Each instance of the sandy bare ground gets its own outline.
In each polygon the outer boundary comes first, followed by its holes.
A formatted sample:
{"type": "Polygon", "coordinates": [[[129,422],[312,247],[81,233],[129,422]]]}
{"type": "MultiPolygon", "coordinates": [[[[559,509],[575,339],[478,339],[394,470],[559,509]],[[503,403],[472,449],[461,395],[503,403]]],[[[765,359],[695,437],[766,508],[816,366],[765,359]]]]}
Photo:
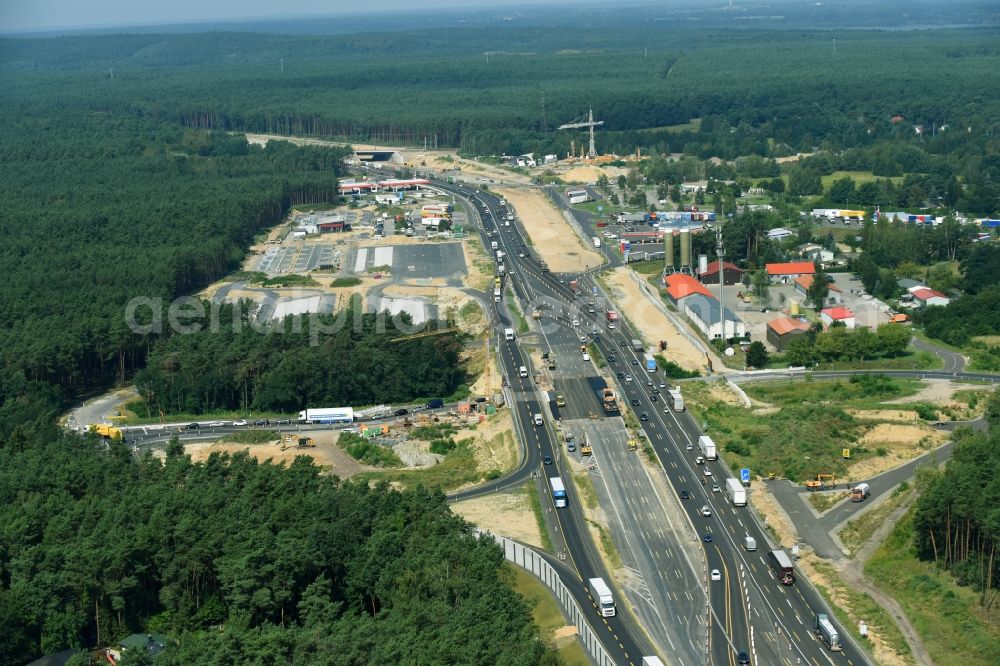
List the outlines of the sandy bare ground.
{"type": "Polygon", "coordinates": [[[453,511],[471,523],[497,534],[518,540],[538,548],[542,547],[541,534],[527,496],[523,494],[504,493],[453,503],[451,507],[453,511]]]}
{"type": "Polygon", "coordinates": [[[695,348],[690,342],[656,306],[652,301],[651,296],[642,291],[628,274],[629,269],[620,267],[605,275],[607,283],[612,286],[614,299],[630,322],[639,329],[647,343],[651,344],[664,339],[668,344],[666,358],[687,370],[702,371],[705,366],[704,355],[695,348]]]}
{"type": "MultiPolygon", "coordinates": [[[[973,419],[981,416],[985,408],[985,404],[983,400],[974,408],[970,409],[967,404],[954,399],[955,393],[959,391],[979,391],[983,393],[982,397],[986,397],[986,393],[992,390],[992,386],[983,386],[966,384],[945,379],[927,379],[923,381],[924,387],[914,395],[887,401],[888,403],[903,404],[914,402],[927,402],[942,407],[948,408],[955,419],[973,419]]],[[[942,419],[948,419],[947,415],[942,414],[942,419]]]]}
{"type": "Polygon", "coordinates": [[[609,181],[616,181],[619,175],[627,175],[628,170],[621,167],[605,167],[590,165],[579,165],[571,168],[560,174],[560,178],[565,181],[571,183],[585,183],[596,182],[602,173],[607,177],[609,181]]]}
{"type": "Polygon", "coordinates": [[[548,264],[552,272],[574,273],[603,264],[603,258],[591,248],[586,246],[562,215],[542,193],[536,191],[505,188],[498,190],[515,208],[533,244],[534,248],[548,264]]]}
{"type": "Polygon", "coordinates": [[[918,421],[919,417],[915,411],[902,409],[894,410],[885,409],[879,410],[871,410],[849,409],[845,412],[856,418],[864,420],[873,420],[904,423],[914,423],[918,421]]]}
{"type": "Polygon", "coordinates": [[[874,426],[863,435],[860,442],[869,449],[885,449],[887,455],[871,457],[854,463],[850,465],[847,479],[838,479],[838,481],[857,481],[871,478],[896,467],[931,450],[947,439],[948,433],[935,430],[924,424],[910,425],[891,423],[883,423],[874,426]]]}

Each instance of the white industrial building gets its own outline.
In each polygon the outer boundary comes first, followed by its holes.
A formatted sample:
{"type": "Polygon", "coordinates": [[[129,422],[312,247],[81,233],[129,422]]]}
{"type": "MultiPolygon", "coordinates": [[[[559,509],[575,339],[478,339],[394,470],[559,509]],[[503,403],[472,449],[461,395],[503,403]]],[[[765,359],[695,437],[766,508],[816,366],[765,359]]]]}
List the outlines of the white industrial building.
{"type": "Polygon", "coordinates": [[[718,300],[699,293],[694,293],[685,298],[680,305],[685,315],[710,339],[724,337],[725,339],[745,337],[746,333],[745,323],[734,313],[727,308],[721,308],[718,300]],[[723,330],[723,316],[726,320],[723,330]]]}

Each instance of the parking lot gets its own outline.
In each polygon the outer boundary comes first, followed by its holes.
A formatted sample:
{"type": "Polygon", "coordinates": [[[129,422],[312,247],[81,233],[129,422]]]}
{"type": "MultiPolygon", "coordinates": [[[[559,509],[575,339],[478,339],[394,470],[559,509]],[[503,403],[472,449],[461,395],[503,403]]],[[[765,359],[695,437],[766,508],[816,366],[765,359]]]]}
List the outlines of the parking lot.
{"type": "Polygon", "coordinates": [[[423,279],[434,278],[448,278],[450,286],[462,286],[462,278],[468,273],[461,243],[455,242],[442,242],[360,248],[353,249],[346,265],[350,271],[356,274],[364,273],[377,266],[389,266],[394,277],[423,279]]]}

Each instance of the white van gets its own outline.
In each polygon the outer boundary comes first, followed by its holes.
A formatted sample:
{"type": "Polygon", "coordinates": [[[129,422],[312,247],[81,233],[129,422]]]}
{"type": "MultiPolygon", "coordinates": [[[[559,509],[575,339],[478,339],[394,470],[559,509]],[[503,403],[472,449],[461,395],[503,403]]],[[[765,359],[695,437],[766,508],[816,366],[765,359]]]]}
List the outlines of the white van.
{"type": "Polygon", "coordinates": [[[533,422],[535,426],[542,426],[543,422],[542,415],[537,413],[533,415],[533,422]]]}
{"type": "Polygon", "coordinates": [[[528,376],[528,372],[526,367],[524,366],[520,366],[519,371],[519,376],[523,378],[527,378],[528,376]]]}
{"type": "Polygon", "coordinates": [[[505,328],[504,330],[505,340],[510,341],[514,340],[515,338],[514,330],[511,328],[505,328]]]}

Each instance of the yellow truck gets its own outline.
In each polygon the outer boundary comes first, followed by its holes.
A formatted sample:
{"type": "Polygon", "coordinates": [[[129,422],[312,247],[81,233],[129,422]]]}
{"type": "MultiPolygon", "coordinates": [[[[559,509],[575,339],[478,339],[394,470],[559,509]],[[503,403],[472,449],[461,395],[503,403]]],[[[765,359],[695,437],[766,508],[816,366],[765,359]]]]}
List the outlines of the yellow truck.
{"type": "Polygon", "coordinates": [[[94,433],[106,439],[121,440],[123,436],[121,429],[111,424],[105,424],[94,424],[90,426],[90,432],[94,433]]]}

